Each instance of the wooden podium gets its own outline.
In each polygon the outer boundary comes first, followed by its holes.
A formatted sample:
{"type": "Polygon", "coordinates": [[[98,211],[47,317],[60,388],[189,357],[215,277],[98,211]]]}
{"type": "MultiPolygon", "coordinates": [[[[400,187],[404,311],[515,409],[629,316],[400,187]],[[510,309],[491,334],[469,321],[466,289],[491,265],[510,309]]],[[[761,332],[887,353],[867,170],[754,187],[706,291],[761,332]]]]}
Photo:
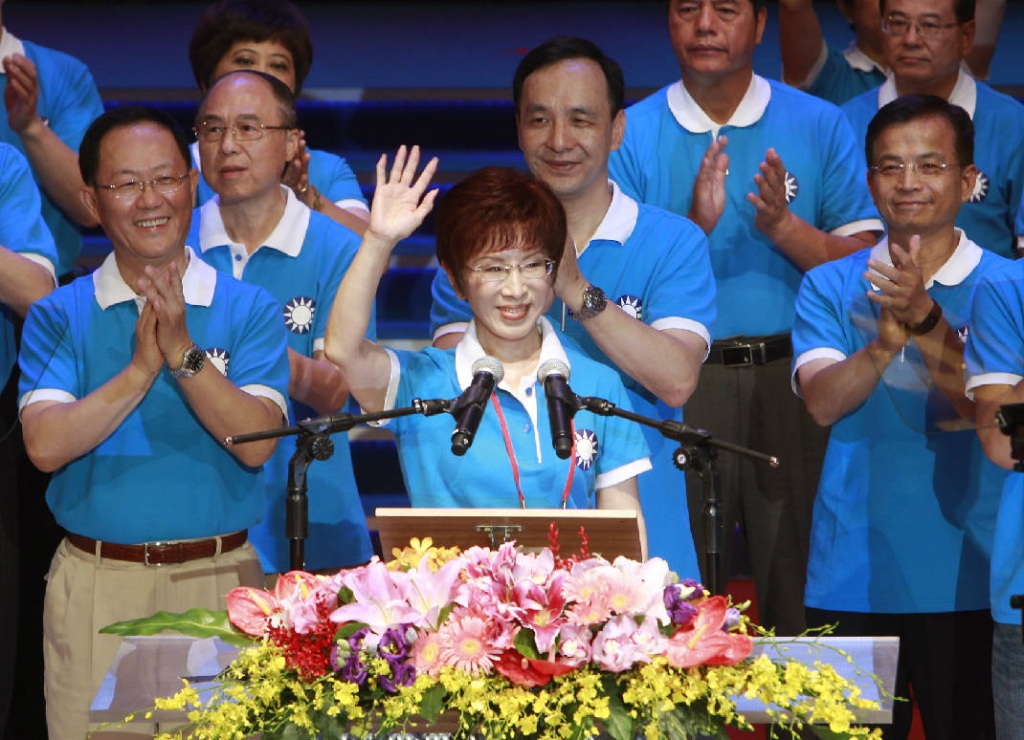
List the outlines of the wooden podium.
{"type": "Polygon", "coordinates": [[[561,554],[566,557],[579,551],[582,542],[579,533],[581,527],[586,531],[589,552],[603,557],[610,562],[620,555],[638,561],[642,560],[639,526],[636,512],[631,510],[589,509],[452,509],[430,508],[378,508],[375,512],[375,520],[381,543],[384,561],[390,559],[394,548],[401,550],[414,538],[430,537],[436,547],[458,546],[462,551],[476,545],[496,549],[504,543],[514,541],[526,551],[537,550],[550,546],[549,534],[551,523],[557,524],[561,554]]]}

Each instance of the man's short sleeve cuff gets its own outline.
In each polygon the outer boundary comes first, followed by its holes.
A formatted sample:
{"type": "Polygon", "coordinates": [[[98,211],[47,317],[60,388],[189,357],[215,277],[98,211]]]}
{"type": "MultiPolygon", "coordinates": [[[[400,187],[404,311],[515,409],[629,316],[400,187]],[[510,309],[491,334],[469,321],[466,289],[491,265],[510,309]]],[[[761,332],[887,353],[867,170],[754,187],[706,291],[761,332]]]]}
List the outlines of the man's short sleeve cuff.
{"type": "Polygon", "coordinates": [[[447,334],[464,333],[468,330],[469,322],[456,322],[439,326],[433,334],[432,339],[435,342],[447,334]]]}
{"type": "Polygon", "coordinates": [[[991,385],[1005,385],[1011,387],[1016,386],[1024,377],[1011,373],[985,373],[972,376],[967,379],[965,390],[967,398],[973,401],[975,398],[974,390],[979,387],[991,385]]]}
{"type": "Polygon", "coordinates": [[[365,203],[357,199],[343,199],[336,202],[335,205],[344,210],[352,212],[357,212],[367,216],[369,215],[369,208],[365,203]]]}
{"type": "Polygon", "coordinates": [[[832,230],[830,233],[836,236],[851,236],[863,232],[874,232],[880,234],[885,232],[884,223],[879,219],[862,219],[844,225],[832,230]]]}
{"type": "MultiPolygon", "coordinates": [[[[387,352],[390,362],[390,370],[388,386],[386,391],[384,403],[382,410],[387,411],[395,408],[399,383],[401,374],[401,363],[396,353],[385,346],[383,349],[387,352]]],[[[388,418],[376,421],[368,422],[368,426],[379,427],[386,427],[390,421],[388,418]]]]}
{"type": "Polygon", "coordinates": [[[27,252],[18,252],[19,255],[45,268],[52,278],[54,286],[56,287],[58,283],[55,268],[51,260],[44,256],[35,253],[27,252]]]}
{"type": "Polygon", "coordinates": [[[287,402],[283,395],[278,391],[271,387],[259,384],[252,384],[239,387],[241,390],[253,396],[267,398],[274,402],[280,408],[283,418],[287,420],[289,416],[287,402]]]}
{"type": "Polygon", "coordinates": [[[798,397],[803,398],[802,391],[799,384],[798,373],[800,367],[812,361],[819,359],[831,359],[837,362],[841,362],[848,358],[846,354],[839,350],[831,348],[816,348],[803,353],[794,361],[791,379],[791,387],[793,391],[798,397]]]}
{"type": "Polygon", "coordinates": [[[76,401],[77,399],[72,393],[58,389],[37,389],[26,392],[20,399],[18,407],[20,412],[30,405],[38,402],[49,401],[55,401],[61,403],[71,403],[76,401]]]}
{"type": "Polygon", "coordinates": [[[666,317],[652,322],[650,326],[659,331],[663,331],[669,329],[678,329],[690,332],[699,336],[703,339],[706,345],[706,350],[702,362],[707,359],[710,351],[711,340],[709,330],[702,324],[692,320],[681,317],[666,317]]]}

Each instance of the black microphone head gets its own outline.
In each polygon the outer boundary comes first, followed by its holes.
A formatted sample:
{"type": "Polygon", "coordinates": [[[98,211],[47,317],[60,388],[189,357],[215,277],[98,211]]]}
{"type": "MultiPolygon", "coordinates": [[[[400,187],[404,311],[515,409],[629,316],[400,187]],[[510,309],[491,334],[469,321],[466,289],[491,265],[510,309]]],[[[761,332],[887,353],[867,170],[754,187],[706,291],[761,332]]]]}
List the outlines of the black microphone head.
{"type": "Polygon", "coordinates": [[[539,366],[537,372],[537,378],[543,384],[549,376],[561,376],[568,382],[570,374],[570,367],[564,362],[558,359],[551,358],[542,362],[539,366]]]}
{"type": "Polygon", "coordinates": [[[473,364],[471,370],[472,377],[481,372],[485,372],[493,377],[495,385],[502,381],[504,374],[504,369],[502,363],[496,358],[489,356],[485,356],[476,360],[473,364]]]}

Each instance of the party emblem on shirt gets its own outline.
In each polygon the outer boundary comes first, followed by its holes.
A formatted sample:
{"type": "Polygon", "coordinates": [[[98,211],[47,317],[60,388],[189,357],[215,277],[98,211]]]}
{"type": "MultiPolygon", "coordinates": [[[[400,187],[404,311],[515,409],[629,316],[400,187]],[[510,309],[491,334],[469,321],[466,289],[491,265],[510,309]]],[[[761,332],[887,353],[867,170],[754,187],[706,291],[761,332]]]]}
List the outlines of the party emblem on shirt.
{"type": "Polygon", "coordinates": [[[986,198],[989,188],[989,180],[985,174],[979,170],[977,174],[975,185],[972,193],[969,199],[969,203],[978,203],[986,198]]]}
{"type": "Polygon", "coordinates": [[[216,347],[205,350],[207,359],[222,375],[227,376],[227,372],[230,359],[230,353],[225,349],[216,347]]]}
{"type": "Polygon", "coordinates": [[[795,176],[791,173],[788,170],[785,175],[785,196],[787,204],[791,204],[797,196],[799,192],[799,184],[795,176]]]}
{"type": "Polygon", "coordinates": [[[582,470],[589,470],[595,462],[598,455],[599,447],[597,435],[593,431],[586,429],[575,429],[576,464],[582,470]]]}
{"type": "Polygon", "coordinates": [[[316,307],[315,299],[303,296],[292,298],[285,306],[283,312],[287,329],[298,334],[308,333],[311,329],[316,307]]]}
{"type": "Polygon", "coordinates": [[[642,320],[642,299],[636,296],[629,294],[625,294],[619,298],[617,302],[620,308],[633,318],[638,320],[642,320]]]}

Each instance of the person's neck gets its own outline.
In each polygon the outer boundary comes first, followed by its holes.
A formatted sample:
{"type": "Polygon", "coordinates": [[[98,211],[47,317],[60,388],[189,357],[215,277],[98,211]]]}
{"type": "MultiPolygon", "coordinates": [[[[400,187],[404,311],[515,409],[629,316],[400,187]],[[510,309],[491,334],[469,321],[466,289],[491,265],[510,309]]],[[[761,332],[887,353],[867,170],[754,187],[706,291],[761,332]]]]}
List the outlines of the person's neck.
{"type": "Polygon", "coordinates": [[[145,273],[145,267],[150,266],[158,269],[170,264],[176,264],[179,274],[184,276],[188,263],[188,253],[183,244],[179,251],[160,259],[150,260],[135,259],[127,256],[122,252],[115,252],[115,262],[119,273],[124,281],[133,292],[139,295],[138,280],[143,277],[147,277],[145,273]]]}
{"type": "Polygon", "coordinates": [[[612,188],[605,178],[587,193],[575,198],[566,198],[561,200],[566,215],[568,231],[576,246],[578,253],[585,248],[605,217],[612,201],[612,188]]]}
{"type": "Polygon", "coordinates": [[[934,95],[948,101],[959,80],[959,69],[955,74],[936,80],[915,80],[901,79],[898,75],[895,79],[896,94],[900,97],[911,94],[934,95]]]}
{"type": "Polygon", "coordinates": [[[283,217],[287,202],[287,197],[284,191],[279,188],[275,188],[262,196],[235,202],[220,201],[220,213],[226,231],[232,242],[243,244],[250,254],[264,244],[283,217]]]}
{"type": "Polygon", "coordinates": [[[496,358],[501,361],[504,371],[503,381],[510,388],[518,388],[522,378],[533,374],[536,370],[539,363],[542,344],[541,330],[539,325],[534,332],[524,339],[512,342],[500,342],[491,340],[481,346],[486,354],[496,358]]]}
{"type": "Polygon", "coordinates": [[[720,125],[727,124],[735,113],[746,94],[754,77],[751,67],[728,75],[704,75],[683,71],[682,80],[687,91],[697,104],[712,121],[720,125]]]}
{"type": "MultiPolygon", "coordinates": [[[[959,245],[959,233],[952,224],[948,227],[929,234],[920,234],[920,250],[918,254],[918,265],[921,270],[923,280],[926,284],[949,260],[959,245]]],[[[910,248],[910,241],[914,233],[889,232],[889,244],[897,244],[907,252],[910,248]]]]}

